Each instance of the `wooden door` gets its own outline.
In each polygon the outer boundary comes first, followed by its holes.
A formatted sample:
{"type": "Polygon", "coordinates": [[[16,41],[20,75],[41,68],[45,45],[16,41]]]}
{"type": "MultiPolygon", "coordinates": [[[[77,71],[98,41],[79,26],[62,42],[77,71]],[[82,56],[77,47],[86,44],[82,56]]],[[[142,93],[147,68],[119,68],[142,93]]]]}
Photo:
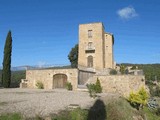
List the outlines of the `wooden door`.
{"type": "Polygon", "coordinates": [[[67,76],[64,74],[57,74],[53,76],[53,88],[65,88],[65,87],[67,80],[67,76]]]}

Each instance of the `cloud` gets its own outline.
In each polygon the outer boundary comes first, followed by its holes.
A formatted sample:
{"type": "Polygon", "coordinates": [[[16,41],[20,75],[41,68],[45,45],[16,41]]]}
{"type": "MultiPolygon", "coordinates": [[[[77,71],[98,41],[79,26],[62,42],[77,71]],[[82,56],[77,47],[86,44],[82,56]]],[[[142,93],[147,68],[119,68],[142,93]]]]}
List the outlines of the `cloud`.
{"type": "Polygon", "coordinates": [[[38,63],[38,67],[40,67],[40,68],[46,65],[46,62],[42,61],[39,61],[38,63]]]}
{"type": "Polygon", "coordinates": [[[123,8],[117,11],[117,13],[121,19],[127,20],[133,18],[137,17],[138,15],[135,10],[132,6],[128,6],[128,7],[123,8]]]}

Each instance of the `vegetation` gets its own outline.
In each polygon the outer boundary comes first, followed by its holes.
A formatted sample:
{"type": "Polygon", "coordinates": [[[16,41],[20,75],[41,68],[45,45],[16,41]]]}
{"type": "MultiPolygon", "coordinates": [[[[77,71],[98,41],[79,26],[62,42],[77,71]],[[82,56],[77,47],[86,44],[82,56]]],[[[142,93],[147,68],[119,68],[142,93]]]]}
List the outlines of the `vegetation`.
{"type": "Polygon", "coordinates": [[[68,60],[69,59],[71,63],[71,67],[73,68],[77,68],[78,62],[78,44],[76,44],[71,50],[68,56],[68,60]]]}
{"type": "Polygon", "coordinates": [[[5,45],[4,50],[3,66],[2,77],[2,83],[3,87],[7,88],[10,87],[11,79],[11,59],[12,45],[12,40],[11,31],[9,31],[7,36],[5,45]]]}
{"type": "Polygon", "coordinates": [[[44,86],[42,82],[41,81],[37,81],[36,83],[36,87],[39,89],[44,89],[44,86]]]}
{"type": "Polygon", "coordinates": [[[96,93],[101,93],[102,91],[102,87],[100,82],[98,78],[97,79],[96,84],[87,84],[87,87],[89,91],[90,97],[96,98],[94,97],[96,97],[96,93]]]}
{"type": "Polygon", "coordinates": [[[127,66],[136,66],[139,68],[137,69],[142,69],[144,73],[145,77],[147,81],[147,84],[149,84],[153,81],[158,80],[156,81],[160,81],[160,64],[135,64],[125,63],[122,65],[127,66]]]}
{"type": "Polygon", "coordinates": [[[72,84],[69,82],[67,82],[66,85],[67,90],[72,90],[72,84]]]}
{"type": "Polygon", "coordinates": [[[151,96],[154,97],[160,97],[160,86],[158,85],[153,85],[155,86],[151,85],[153,86],[150,85],[149,87],[151,96]]]}
{"type": "Polygon", "coordinates": [[[120,70],[121,74],[125,74],[126,67],[124,65],[120,65],[120,70]]]}
{"type": "Polygon", "coordinates": [[[156,112],[154,111],[152,111],[148,109],[149,108],[145,106],[143,110],[143,111],[145,114],[147,118],[147,120],[160,120],[160,117],[154,113],[156,112]]]}
{"type": "Polygon", "coordinates": [[[10,113],[6,114],[0,115],[0,120],[22,120],[22,116],[18,113],[10,113]]]}
{"type": "Polygon", "coordinates": [[[60,112],[58,115],[53,115],[52,120],[87,120],[88,111],[86,110],[80,109],[82,108],[78,108],[76,109],[75,109],[72,111],[65,110],[60,112]]]}
{"type": "Polygon", "coordinates": [[[111,69],[110,71],[110,75],[117,75],[117,71],[115,69],[111,69]]]}
{"type": "MultiPolygon", "coordinates": [[[[10,87],[15,88],[15,87],[19,87],[21,80],[22,79],[24,79],[26,75],[26,72],[24,71],[11,71],[11,82],[10,87]]],[[[0,69],[0,83],[1,85],[2,77],[2,72],[0,69]]]]}
{"type": "Polygon", "coordinates": [[[95,84],[96,88],[95,86],[96,90],[96,93],[101,93],[102,91],[102,87],[99,79],[97,77],[96,86],[95,84]]]}
{"type": "Polygon", "coordinates": [[[128,100],[132,106],[136,108],[138,110],[141,108],[139,107],[143,108],[143,106],[147,104],[147,99],[148,101],[149,96],[147,92],[143,86],[138,92],[131,92],[129,96],[128,100]]]}

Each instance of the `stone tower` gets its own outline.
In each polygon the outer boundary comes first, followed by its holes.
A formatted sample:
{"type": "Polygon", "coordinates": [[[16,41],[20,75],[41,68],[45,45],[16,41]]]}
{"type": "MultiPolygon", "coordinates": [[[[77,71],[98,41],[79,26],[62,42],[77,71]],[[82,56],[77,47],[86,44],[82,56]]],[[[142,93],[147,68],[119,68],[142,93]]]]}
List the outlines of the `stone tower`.
{"type": "Polygon", "coordinates": [[[82,24],[79,25],[79,51],[78,64],[78,68],[81,70],[92,70],[96,71],[103,70],[106,68],[114,68],[114,60],[113,53],[114,37],[112,34],[108,33],[105,32],[103,24],[100,22],[96,23],[82,24]]]}

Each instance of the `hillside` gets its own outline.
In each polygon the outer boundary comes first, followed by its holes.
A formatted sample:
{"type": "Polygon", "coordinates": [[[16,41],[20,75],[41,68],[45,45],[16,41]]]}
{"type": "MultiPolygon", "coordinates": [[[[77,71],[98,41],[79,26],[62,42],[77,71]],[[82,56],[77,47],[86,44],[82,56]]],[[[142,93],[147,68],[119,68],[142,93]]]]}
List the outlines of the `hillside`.
{"type": "Polygon", "coordinates": [[[138,66],[138,69],[142,69],[143,71],[147,82],[154,81],[155,80],[160,81],[160,64],[137,64],[123,63],[124,66],[138,66]]]}

